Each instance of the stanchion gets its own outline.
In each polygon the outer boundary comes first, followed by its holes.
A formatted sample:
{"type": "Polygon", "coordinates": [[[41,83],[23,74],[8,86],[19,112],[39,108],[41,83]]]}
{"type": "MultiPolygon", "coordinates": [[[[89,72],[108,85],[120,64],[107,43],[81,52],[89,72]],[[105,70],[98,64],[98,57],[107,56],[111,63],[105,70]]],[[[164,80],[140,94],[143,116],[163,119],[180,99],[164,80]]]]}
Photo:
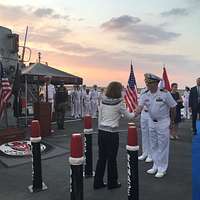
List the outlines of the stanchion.
{"type": "Polygon", "coordinates": [[[73,134],[72,133],[71,142],[71,156],[69,157],[70,169],[70,199],[73,200],[83,200],[83,165],[84,161],[83,152],[83,146],[81,134],[77,133],[73,134]]]}
{"type": "Polygon", "coordinates": [[[29,186],[28,188],[30,192],[37,192],[48,189],[47,188],[47,186],[43,183],[42,179],[42,175],[41,158],[41,152],[40,143],[41,139],[40,132],[40,125],[38,120],[33,120],[31,124],[31,136],[30,141],[31,139],[32,153],[32,179],[33,185],[29,186]]]}
{"type": "Polygon", "coordinates": [[[92,119],[90,115],[86,115],[84,118],[84,148],[85,160],[84,171],[84,175],[86,178],[95,176],[94,175],[93,168],[93,159],[92,142],[92,135],[93,131],[92,126],[92,119]]]}
{"type": "Polygon", "coordinates": [[[138,200],[139,198],[139,192],[138,167],[138,152],[139,148],[137,140],[137,130],[135,126],[129,126],[128,129],[128,143],[126,147],[127,151],[127,160],[128,178],[128,191],[127,189],[128,195],[128,200],[138,200]]]}

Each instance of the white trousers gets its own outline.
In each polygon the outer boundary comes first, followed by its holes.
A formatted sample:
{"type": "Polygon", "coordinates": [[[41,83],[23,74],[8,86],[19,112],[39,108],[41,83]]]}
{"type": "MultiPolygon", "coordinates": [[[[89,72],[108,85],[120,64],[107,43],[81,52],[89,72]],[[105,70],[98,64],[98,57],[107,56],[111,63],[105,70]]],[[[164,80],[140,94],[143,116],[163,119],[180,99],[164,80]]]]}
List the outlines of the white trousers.
{"type": "Polygon", "coordinates": [[[89,114],[90,116],[91,114],[91,105],[89,101],[87,104],[86,102],[84,106],[83,107],[83,114],[84,116],[89,114]]]}
{"type": "Polygon", "coordinates": [[[190,114],[191,114],[189,110],[189,102],[188,101],[184,101],[184,118],[189,119],[190,119],[190,114]]]}
{"type": "Polygon", "coordinates": [[[51,103],[51,113],[53,113],[55,111],[54,106],[54,100],[52,99],[48,99],[48,102],[51,103]]]}
{"type": "Polygon", "coordinates": [[[74,114],[75,118],[78,118],[81,114],[81,105],[80,101],[75,100],[75,101],[74,105],[75,103],[74,109],[75,107],[74,114]]]}
{"type": "Polygon", "coordinates": [[[160,172],[164,172],[166,171],[168,167],[169,153],[169,136],[170,132],[169,128],[170,124],[170,120],[169,118],[163,119],[157,122],[153,122],[151,118],[150,118],[149,122],[149,126],[150,142],[152,150],[152,158],[154,163],[153,168],[155,168],[160,172]]]}
{"type": "Polygon", "coordinates": [[[84,115],[85,111],[85,108],[83,107],[85,107],[82,99],[81,102],[81,116],[84,117],[85,113],[84,115]]]}
{"type": "Polygon", "coordinates": [[[98,104],[96,100],[91,100],[91,113],[92,117],[96,117],[97,114],[98,104]]]}
{"type": "Polygon", "coordinates": [[[141,114],[140,122],[141,126],[142,140],[142,153],[146,156],[150,157],[150,158],[152,157],[151,154],[150,138],[149,133],[149,113],[144,111],[141,114]]]}

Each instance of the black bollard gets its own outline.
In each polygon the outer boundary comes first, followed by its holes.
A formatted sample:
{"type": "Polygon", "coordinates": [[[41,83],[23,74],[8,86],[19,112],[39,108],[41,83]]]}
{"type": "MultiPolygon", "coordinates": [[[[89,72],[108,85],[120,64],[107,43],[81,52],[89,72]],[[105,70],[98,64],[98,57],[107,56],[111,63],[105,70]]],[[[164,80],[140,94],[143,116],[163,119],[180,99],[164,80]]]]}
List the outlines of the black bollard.
{"type": "Polygon", "coordinates": [[[93,131],[92,126],[92,120],[91,116],[87,115],[84,118],[84,146],[85,162],[84,171],[84,175],[86,178],[95,176],[94,175],[93,168],[93,160],[92,143],[92,135],[93,131]]]}
{"type": "Polygon", "coordinates": [[[84,161],[83,152],[83,146],[81,134],[72,134],[71,143],[71,155],[69,159],[70,167],[70,199],[73,200],[83,200],[83,165],[84,161]]]}
{"type": "Polygon", "coordinates": [[[42,175],[41,158],[41,154],[40,143],[41,139],[40,132],[40,125],[38,120],[33,120],[31,124],[31,136],[30,141],[31,139],[32,153],[32,179],[33,185],[32,185],[28,187],[30,192],[37,192],[42,191],[47,189],[47,186],[43,183],[42,179],[42,175]]]}
{"type": "Polygon", "coordinates": [[[128,178],[128,191],[127,189],[128,195],[128,200],[138,200],[139,198],[139,188],[138,169],[138,153],[139,147],[137,141],[137,130],[135,126],[129,126],[128,131],[128,145],[126,146],[127,152],[127,160],[128,178]]]}

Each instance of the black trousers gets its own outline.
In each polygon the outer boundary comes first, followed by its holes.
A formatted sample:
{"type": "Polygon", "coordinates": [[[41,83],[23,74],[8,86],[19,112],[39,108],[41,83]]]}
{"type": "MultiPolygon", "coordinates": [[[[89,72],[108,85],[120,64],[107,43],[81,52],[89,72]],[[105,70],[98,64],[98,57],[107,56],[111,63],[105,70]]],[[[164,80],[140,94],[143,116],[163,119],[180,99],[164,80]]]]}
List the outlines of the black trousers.
{"type": "Polygon", "coordinates": [[[103,179],[105,171],[106,165],[107,162],[107,181],[108,187],[111,186],[115,185],[117,184],[118,176],[117,163],[117,159],[116,161],[119,145],[119,135],[116,131],[115,133],[99,130],[98,137],[99,156],[98,159],[96,167],[95,175],[94,180],[94,184],[95,186],[99,186],[103,184],[103,179]]]}
{"type": "Polygon", "coordinates": [[[192,109],[192,122],[193,132],[197,133],[196,132],[197,130],[196,129],[196,125],[197,115],[199,114],[200,116],[200,104],[199,102],[197,109],[192,109]]]}
{"type": "Polygon", "coordinates": [[[56,116],[57,126],[59,129],[62,128],[60,129],[64,128],[64,124],[65,114],[65,103],[61,103],[57,105],[56,112],[56,116]]]}

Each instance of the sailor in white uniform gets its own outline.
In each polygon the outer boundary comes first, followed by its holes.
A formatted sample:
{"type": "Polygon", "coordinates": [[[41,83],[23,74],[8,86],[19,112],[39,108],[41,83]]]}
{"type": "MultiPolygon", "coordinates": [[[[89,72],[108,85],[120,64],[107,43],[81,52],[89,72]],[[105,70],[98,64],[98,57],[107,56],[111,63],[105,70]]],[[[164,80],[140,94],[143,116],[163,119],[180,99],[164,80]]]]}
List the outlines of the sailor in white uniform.
{"type": "Polygon", "coordinates": [[[183,98],[184,112],[184,118],[186,119],[190,119],[190,116],[191,114],[189,110],[189,102],[190,88],[186,86],[185,89],[183,96],[185,98],[183,98]]]}
{"type": "Polygon", "coordinates": [[[152,175],[156,173],[155,178],[159,178],[163,177],[166,173],[168,167],[169,151],[170,120],[169,112],[170,114],[170,108],[172,111],[172,118],[175,118],[175,112],[176,102],[168,91],[163,90],[158,88],[158,84],[161,79],[157,76],[152,74],[145,74],[145,82],[149,91],[142,95],[139,101],[139,105],[136,110],[136,114],[140,114],[145,105],[148,110],[149,116],[149,126],[150,142],[152,150],[153,167],[146,172],[152,175]]]}
{"type": "Polygon", "coordinates": [[[71,100],[70,98],[71,102],[71,116],[74,117],[75,117],[75,96],[76,92],[75,94],[76,88],[76,84],[75,86],[74,84],[73,89],[70,93],[71,100]]]}
{"type": "Polygon", "coordinates": [[[44,101],[45,101],[47,100],[50,104],[51,102],[51,112],[52,114],[55,110],[54,109],[55,93],[56,94],[55,86],[52,84],[51,83],[52,77],[49,76],[44,78],[48,79],[47,80],[46,84],[44,87],[44,101]],[[46,91],[46,87],[47,85],[47,91],[46,91]],[[47,95],[49,97],[46,97],[46,93],[47,95]],[[47,92],[48,91],[48,94],[47,92]]]}
{"type": "Polygon", "coordinates": [[[85,114],[84,111],[84,100],[86,93],[86,85],[83,85],[81,89],[81,115],[83,118],[85,114]]]}
{"type": "Polygon", "coordinates": [[[83,112],[83,116],[88,115],[92,116],[91,115],[91,106],[90,95],[89,91],[91,90],[87,89],[86,88],[86,93],[83,98],[83,109],[84,107],[83,112]]]}
{"type": "Polygon", "coordinates": [[[77,84],[74,97],[75,107],[75,112],[74,115],[75,113],[75,118],[80,118],[81,116],[81,91],[79,86],[77,84]]]}
{"type": "MultiPolygon", "coordinates": [[[[146,106],[145,105],[141,113],[140,122],[141,126],[142,140],[142,155],[137,158],[140,160],[145,160],[145,162],[152,162],[151,149],[150,143],[149,128],[149,115],[148,110],[146,106]]],[[[149,91],[148,90],[147,88],[143,88],[140,93],[140,98],[145,94],[149,91]]]]}
{"type": "Polygon", "coordinates": [[[94,85],[92,90],[91,91],[90,95],[91,103],[91,110],[92,118],[96,118],[97,114],[98,104],[98,96],[97,85],[94,85]]]}

